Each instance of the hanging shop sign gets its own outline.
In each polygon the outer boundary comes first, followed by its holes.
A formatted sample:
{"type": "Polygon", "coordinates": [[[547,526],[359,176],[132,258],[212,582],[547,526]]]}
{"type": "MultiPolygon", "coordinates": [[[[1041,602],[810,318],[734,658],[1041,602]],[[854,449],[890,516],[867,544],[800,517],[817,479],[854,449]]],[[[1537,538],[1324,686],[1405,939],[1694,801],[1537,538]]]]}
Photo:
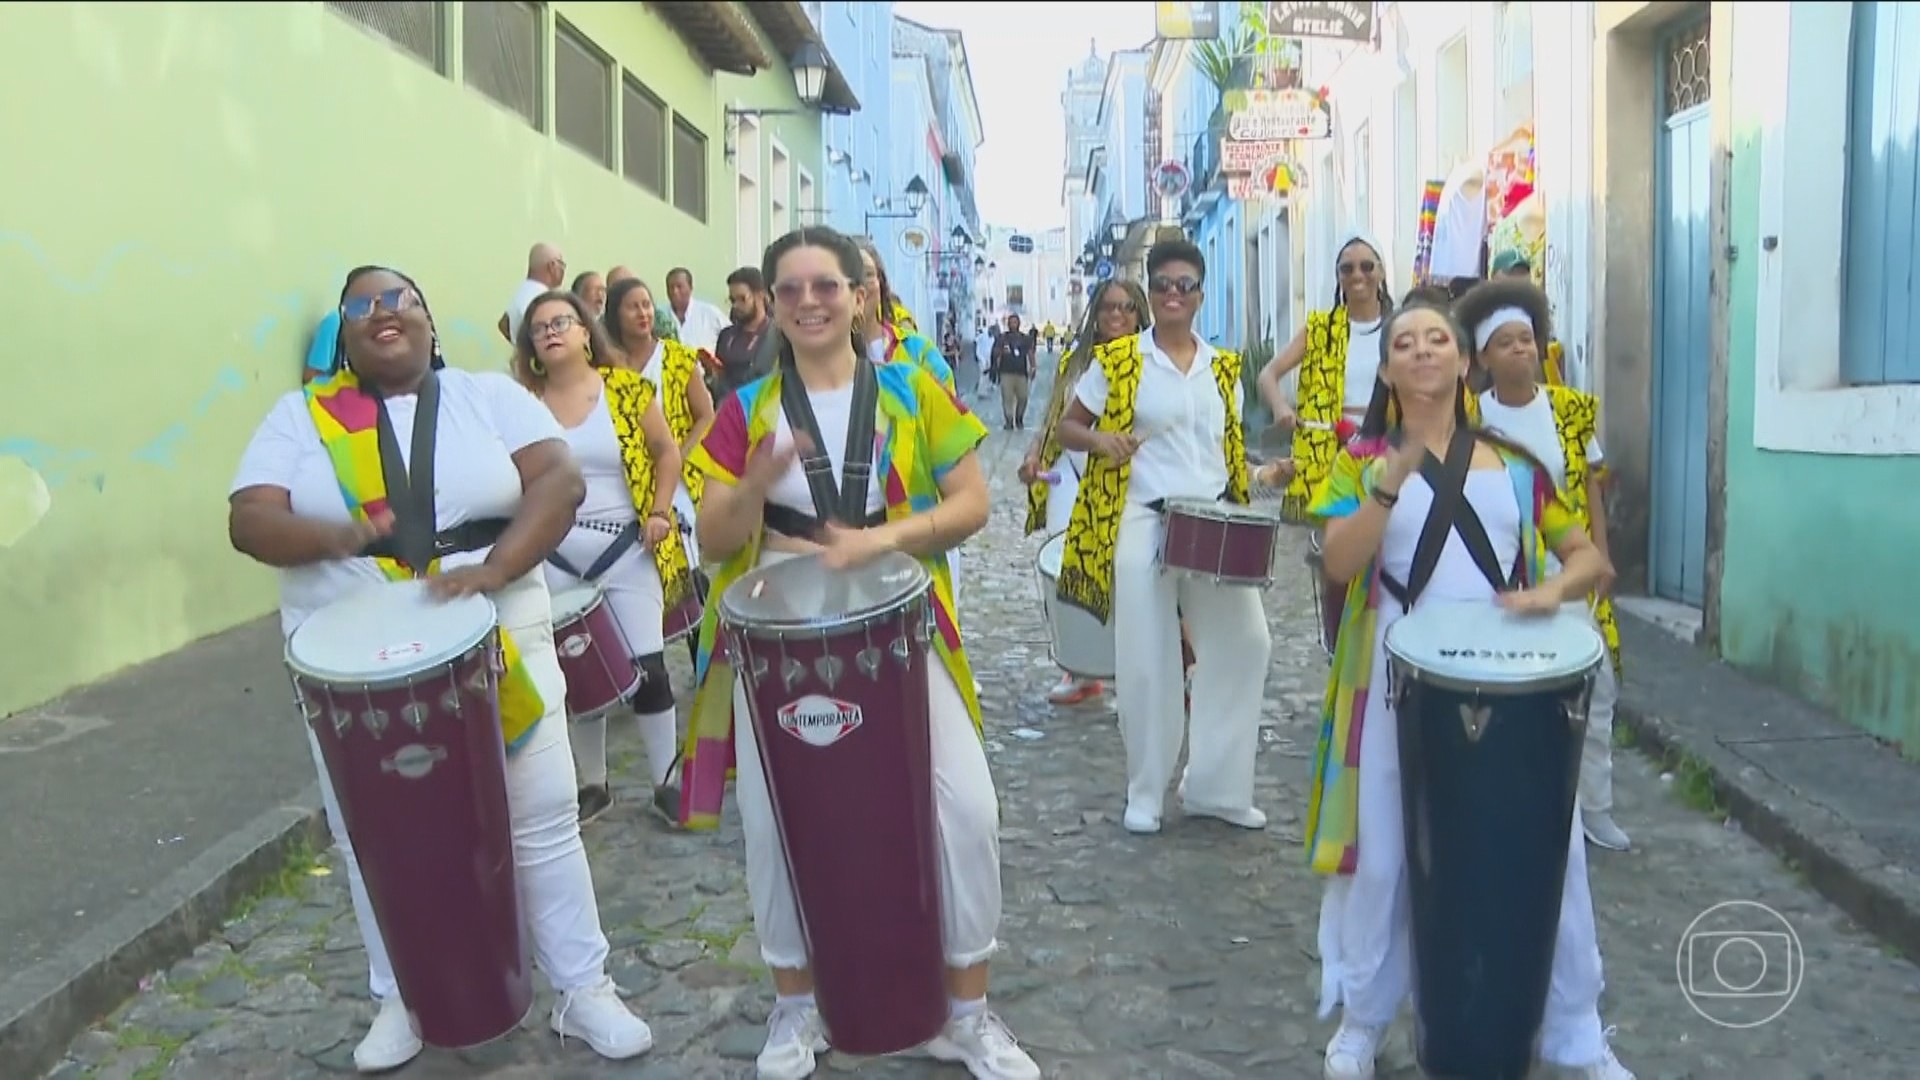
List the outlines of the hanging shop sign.
{"type": "Polygon", "coordinates": [[[1331,111],[1324,90],[1285,89],[1244,91],[1238,108],[1231,109],[1227,118],[1227,137],[1230,142],[1263,142],[1275,140],[1317,140],[1330,138],[1332,131],[1331,111]]]}
{"type": "Polygon", "coordinates": [[[1153,174],[1153,183],[1157,194],[1164,199],[1179,199],[1190,187],[1190,174],[1184,165],[1178,161],[1168,160],[1158,165],[1153,174]]]}
{"type": "Polygon", "coordinates": [[[899,242],[902,252],[911,257],[917,257],[923,254],[927,249],[930,241],[927,232],[918,226],[909,226],[901,231],[899,235],[899,242]]]}
{"type": "Polygon", "coordinates": [[[1215,0],[1211,2],[1156,2],[1155,18],[1156,34],[1159,38],[1169,40],[1217,40],[1220,35],[1220,4],[1215,0]]]}
{"type": "Polygon", "coordinates": [[[1271,37],[1290,38],[1314,38],[1366,43],[1374,42],[1376,33],[1375,4],[1368,2],[1346,2],[1326,3],[1282,2],[1276,1],[1267,3],[1267,32],[1271,37]]]}

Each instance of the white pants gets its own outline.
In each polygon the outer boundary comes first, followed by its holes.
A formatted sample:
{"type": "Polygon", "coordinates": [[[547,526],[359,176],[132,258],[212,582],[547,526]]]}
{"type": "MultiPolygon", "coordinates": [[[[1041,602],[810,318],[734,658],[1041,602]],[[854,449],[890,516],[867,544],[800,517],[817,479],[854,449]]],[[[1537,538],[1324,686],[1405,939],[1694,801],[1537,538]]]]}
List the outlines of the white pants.
{"type": "MultiPolygon", "coordinates": [[[[1361,736],[1358,797],[1358,862],[1354,875],[1331,878],[1324,895],[1317,943],[1322,959],[1321,1016],[1343,1003],[1347,1017],[1360,1024],[1379,1027],[1390,1023],[1412,990],[1411,911],[1405,852],[1399,752],[1395,714],[1381,696],[1369,708],[1361,736]]],[[[1578,1068],[1601,1061],[1607,1048],[1598,1009],[1603,977],[1581,828],[1576,820],[1569,830],[1569,848],[1548,998],[1541,1031],[1540,1056],[1547,1064],[1578,1068]]],[[[1387,686],[1383,648],[1376,648],[1373,687],[1387,686]]]]}
{"type": "MultiPolygon", "coordinates": [[[[985,753],[959,691],[945,665],[934,659],[929,664],[931,759],[939,840],[944,942],[949,966],[962,969],[986,961],[995,951],[1002,906],[997,797],[985,753]]],[[[748,886],[763,960],[772,968],[795,970],[809,967],[807,945],[748,708],[745,684],[736,679],[733,707],[737,773],[735,788],[744,833],[748,886]]]]}
{"type": "Polygon", "coordinates": [[[1619,691],[1618,680],[1609,655],[1598,670],[1589,706],[1588,725],[1583,745],[1579,781],[1579,808],[1587,812],[1610,813],[1613,806],[1612,757],[1612,736],[1619,691]]]}
{"type": "Polygon", "coordinates": [[[948,565],[954,601],[956,620],[958,619],[960,603],[961,565],[961,551],[958,546],[947,551],[945,555],[948,565]]]}
{"type": "Polygon", "coordinates": [[[1222,585],[1160,570],[1158,559],[1162,517],[1147,506],[1130,502],[1123,511],[1115,552],[1113,614],[1117,661],[1116,696],[1128,772],[1127,805],[1159,814],[1183,744],[1187,743],[1186,800],[1193,807],[1228,811],[1252,808],[1261,708],[1271,642],[1260,591],[1247,587],[1222,585]],[[1187,720],[1180,628],[1184,612],[1196,661],[1192,687],[1191,720],[1187,720]]]}
{"type": "MultiPolygon", "coordinates": [[[[521,749],[507,759],[506,782],[516,869],[523,915],[530,929],[535,960],[556,989],[562,993],[590,987],[601,980],[610,948],[602,930],[587,857],[580,838],[574,768],[568,747],[564,684],[551,637],[549,595],[538,574],[529,574],[493,596],[502,624],[513,637],[548,709],[521,749]]],[[[348,870],[351,898],[369,962],[371,992],[381,1001],[399,994],[394,974],[318,743],[309,727],[308,738],[318,772],[327,822],[348,870]]]]}
{"type": "MultiPolygon", "coordinates": [[[[652,553],[641,543],[635,543],[614,562],[598,583],[625,640],[628,655],[637,658],[663,652],[664,592],[652,553]]],[[[605,785],[608,774],[606,744],[607,718],[603,716],[574,723],[571,739],[578,778],[583,784],[605,785]]],[[[641,733],[654,783],[662,782],[671,768],[677,741],[677,730],[672,713],[640,717],[641,733]]],[[[585,573],[615,538],[601,531],[575,527],[563,539],[557,551],[564,560],[585,573]]],[[[549,589],[556,591],[576,584],[579,579],[547,563],[543,569],[549,589]]]]}
{"type": "Polygon", "coordinates": [[[697,567],[702,563],[697,539],[696,514],[695,504],[683,480],[676,490],[673,503],[680,522],[684,523],[683,540],[690,566],[697,567]]]}

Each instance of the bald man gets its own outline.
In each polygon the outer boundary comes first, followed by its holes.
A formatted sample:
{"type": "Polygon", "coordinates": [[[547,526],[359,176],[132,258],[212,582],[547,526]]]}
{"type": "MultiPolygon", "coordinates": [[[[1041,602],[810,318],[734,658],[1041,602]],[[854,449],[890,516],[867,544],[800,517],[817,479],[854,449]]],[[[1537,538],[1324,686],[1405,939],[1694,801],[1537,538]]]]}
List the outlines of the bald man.
{"type": "Polygon", "coordinates": [[[537,297],[546,292],[561,289],[565,280],[566,261],[559,248],[552,244],[543,242],[534,244],[529,251],[526,278],[516,289],[498,324],[498,329],[510,344],[516,342],[521,322],[528,308],[537,297]]]}
{"type": "Polygon", "coordinates": [[[606,283],[609,287],[623,280],[634,278],[639,276],[628,267],[621,265],[613,268],[606,274],[606,283]]]}

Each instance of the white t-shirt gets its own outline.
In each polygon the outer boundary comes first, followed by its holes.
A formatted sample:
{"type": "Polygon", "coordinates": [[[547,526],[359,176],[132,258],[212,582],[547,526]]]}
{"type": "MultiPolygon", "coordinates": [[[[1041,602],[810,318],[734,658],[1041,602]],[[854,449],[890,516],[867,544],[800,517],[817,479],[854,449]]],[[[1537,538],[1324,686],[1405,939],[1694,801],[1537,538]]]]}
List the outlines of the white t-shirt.
{"type": "MultiPolygon", "coordinates": [[[[512,517],[518,510],[523,489],[511,454],[535,443],[563,436],[548,408],[504,374],[476,374],[449,368],[439,372],[440,399],[434,461],[437,528],[442,531],[473,520],[512,517]]],[[[243,455],[230,491],[272,486],[289,492],[294,512],[304,517],[344,524],[352,519],[302,391],[283,394],[258,428],[243,455]]],[[[372,558],[350,558],[278,571],[283,631],[290,636],[309,614],[365,585],[387,580],[372,558]]],[[[387,399],[387,405],[404,459],[410,457],[417,398],[411,395],[387,399]]],[[[450,569],[483,561],[490,548],[446,557],[442,567],[450,569]]]]}
{"type": "Polygon", "coordinates": [[[530,278],[525,280],[517,287],[508,303],[505,313],[509,324],[509,334],[517,344],[522,323],[529,307],[537,297],[551,290],[549,286],[543,282],[530,278]]]}
{"type": "MultiPolygon", "coordinates": [[[[819,392],[809,391],[808,396],[827,456],[831,462],[836,486],[842,481],[848,429],[851,415],[853,386],[819,392]]],[[[816,516],[816,509],[811,490],[800,461],[796,458],[770,488],[767,495],[767,501],[809,516],[816,516]]],[[[884,492],[878,471],[876,446],[874,471],[870,478],[866,506],[867,514],[877,513],[885,509],[884,492]]],[[[783,410],[779,410],[773,441],[774,449],[793,445],[793,435],[783,410]]]]}
{"type": "Polygon", "coordinates": [[[695,350],[705,350],[711,353],[716,349],[719,334],[728,324],[728,319],[717,307],[694,298],[690,298],[687,312],[684,317],[675,312],[676,318],[680,324],[678,338],[682,343],[695,350]]]}
{"type": "Polygon", "coordinates": [[[1344,381],[1343,411],[1363,412],[1370,406],[1380,361],[1379,336],[1383,319],[1377,318],[1370,321],[1350,320],[1350,332],[1344,381]]]}
{"type": "MultiPolygon", "coordinates": [[[[1482,424],[1524,447],[1547,467],[1557,488],[1565,489],[1567,465],[1548,394],[1537,388],[1534,396],[1525,406],[1511,407],[1498,401],[1491,390],[1480,394],[1482,424]]],[[[1605,462],[1597,437],[1589,440],[1587,454],[1590,466],[1597,466],[1605,462]]]]}
{"type": "MultiPolygon", "coordinates": [[[[1129,502],[1146,503],[1172,497],[1217,498],[1228,486],[1228,474],[1223,446],[1227,411],[1213,373],[1214,349],[1195,334],[1196,354],[1190,368],[1183,374],[1157,345],[1150,330],[1137,336],[1144,363],[1134,408],[1133,434],[1147,437],[1133,456],[1127,497],[1129,502]]],[[[1076,397],[1097,419],[1104,413],[1110,388],[1102,366],[1091,363],[1075,388],[1076,397]]],[[[1233,391],[1237,409],[1244,410],[1244,385],[1236,383],[1233,391]]]]}
{"type": "Polygon", "coordinates": [[[600,522],[623,525],[638,518],[627,479],[621,445],[603,392],[584,420],[576,427],[565,429],[564,438],[585,480],[586,494],[576,513],[576,520],[600,522]]]}

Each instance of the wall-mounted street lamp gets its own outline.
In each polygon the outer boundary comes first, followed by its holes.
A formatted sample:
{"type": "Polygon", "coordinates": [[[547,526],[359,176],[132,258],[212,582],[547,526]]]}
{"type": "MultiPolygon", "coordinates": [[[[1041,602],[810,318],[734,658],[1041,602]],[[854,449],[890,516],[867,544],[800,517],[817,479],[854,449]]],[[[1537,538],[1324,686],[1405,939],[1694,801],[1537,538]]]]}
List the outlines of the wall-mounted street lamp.
{"type": "Polygon", "coordinates": [[[809,41],[803,44],[788,61],[794,78],[796,94],[803,108],[725,108],[725,117],[727,121],[725,155],[728,161],[735,159],[738,124],[740,119],[771,116],[802,115],[816,111],[823,98],[829,63],[828,56],[818,43],[809,41]]]}
{"type": "Polygon", "coordinates": [[[1109,235],[1112,244],[1117,247],[1124,241],[1129,230],[1129,226],[1123,222],[1113,222],[1109,228],[1109,235]]]}
{"type": "MultiPolygon", "coordinates": [[[[878,219],[906,219],[917,218],[925,206],[930,191],[920,176],[916,175],[907,184],[905,190],[905,200],[907,208],[905,212],[886,211],[880,212],[870,211],[866,213],[862,231],[871,236],[871,221],[878,219]]],[[[891,208],[893,198],[887,197],[881,203],[891,208]]]]}

